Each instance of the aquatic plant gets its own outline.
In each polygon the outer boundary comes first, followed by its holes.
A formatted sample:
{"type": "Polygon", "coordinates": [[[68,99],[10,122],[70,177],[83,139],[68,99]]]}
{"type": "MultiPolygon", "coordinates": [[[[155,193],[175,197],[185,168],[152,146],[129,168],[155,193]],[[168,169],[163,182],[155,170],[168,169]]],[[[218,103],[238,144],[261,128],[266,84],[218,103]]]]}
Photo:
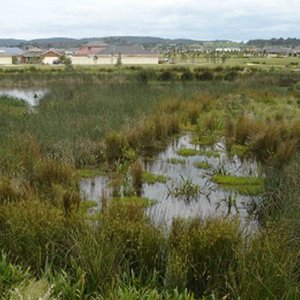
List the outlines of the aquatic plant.
{"type": "Polygon", "coordinates": [[[98,169],[90,168],[84,168],[82,169],[77,169],[76,172],[76,177],[81,178],[94,178],[102,174],[104,172],[98,169]]]}
{"type": "Polygon", "coordinates": [[[142,178],[143,176],[143,182],[149,184],[162,183],[166,183],[167,181],[167,177],[163,175],[155,174],[148,172],[144,172],[142,178]]]}
{"type": "Polygon", "coordinates": [[[186,164],[186,160],[185,159],[175,158],[169,158],[167,161],[168,163],[175,164],[183,165],[186,164]]]}
{"type": "Polygon", "coordinates": [[[202,161],[198,161],[200,162],[197,162],[194,164],[196,168],[203,169],[207,169],[211,168],[211,166],[208,162],[202,161]]]}
{"type": "Polygon", "coordinates": [[[200,189],[199,185],[192,183],[194,182],[190,179],[186,179],[181,176],[181,181],[177,184],[173,184],[171,188],[169,188],[169,194],[172,195],[177,198],[181,198],[188,202],[197,199],[200,193],[200,189]]]}
{"type": "Polygon", "coordinates": [[[123,149],[127,148],[126,147],[126,141],[125,137],[122,133],[118,132],[111,132],[106,135],[105,139],[105,143],[106,149],[105,148],[106,153],[106,157],[109,162],[113,162],[121,158],[122,158],[123,153],[123,149]]]}
{"type": "Polygon", "coordinates": [[[117,205],[132,206],[136,206],[144,208],[146,208],[148,207],[156,204],[156,200],[151,200],[147,198],[143,197],[133,196],[132,197],[116,198],[112,198],[111,203],[111,205],[117,205]]]}
{"type": "Polygon", "coordinates": [[[229,153],[234,156],[235,155],[241,157],[245,157],[248,153],[249,155],[250,148],[249,150],[249,146],[245,145],[241,145],[235,144],[231,146],[229,153]]]}
{"type": "Polygon", "coordinates": [[[207,146],[211,146],[215,144],[218,141],[219,137],[220,139],[219,134],[215,133],[210,133],[212,134],[201,134],[201,136],[194,136],[191,142],[194,145],[207,146]]]}
{"type": "Polygon", "coordinates": [[[212,181],[222,186],[223,188],[233,190],[241,194],[250,195],[258,195],[263,193],[264,191],[264,179],[261,177],[242,177],[226,175],[213,175],[212,177],[212,181]]]}
{"type": "Polygon", "coordinates": [[[232,194],[231,194],[222,199],[219,201],[218,202],[215,209],[218,210],[223,203],[227,208],[227,216],[229,216],[232,212],[232,210],[233,208],[238,215],[239,212],[237,204],[237,198],[232,194]]]}
{"type": "Polygon", "coordinates": [[[139,159],[137,159],[133,164],[131,167],[130,172],[130,176],[131,174],[133,188],[138,196],[141,195],[143,182],[144,178],[143,166],[141,160],[139,159]]]}
{"type": "Polygon", "coordinates": [[[199,151],[195,149],[185,148],[183,148],[177,151],[177,153],[178,155],[186,157],[190,156],[194,156],[200,153],[199,152],[199,151]]]}
{"type": "Polygon", "coordinates": [[[212,157],[214,158],[218,158],[220,157],[220,153],[218,151],[214,150],[199,150],[198,153],[198,155],[203,156],[210,158],[212,157]]]}

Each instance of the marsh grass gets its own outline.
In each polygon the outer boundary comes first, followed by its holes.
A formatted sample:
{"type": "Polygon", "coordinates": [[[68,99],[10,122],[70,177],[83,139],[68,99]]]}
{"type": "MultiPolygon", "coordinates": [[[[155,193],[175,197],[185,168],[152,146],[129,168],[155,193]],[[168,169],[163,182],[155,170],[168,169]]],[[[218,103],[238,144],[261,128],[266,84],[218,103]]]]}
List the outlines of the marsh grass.
{"type": "Polygon", "coordinates": [[[201,162],[197,162],[194,164],[196,168],[200,169],[204,169],[206,170],[211,168],[211,166],[208,162],[200,161],[201,162]]]}
{"type": "Polygon", "coordinates": [[[249,154],[249,146],[245,145],[241,145],[235,144],[234,146],[233,144],[230,150],[229,154],[233,156],[235,155],[242,158],[247,157],[249,154]]]}
{"type": "Polygon", "coordinates": [[[135,191],[138,196],[141,195],[143,182],[144,180],[144,175],[143,166],[141,160],[137,159],[132,166],[130,171],[131,173],[133,187],[135,191]]]}
{"type": "Polygon", "coordinates": [[[173,195],[175,198],[179,198],[183,199],[187,202],[189,202],[193,200],[196,200],[199,195],[201,191],[199,185],[193,183],[191,179],[186,179],[181,176],[181,181],[177,184],[173,184],[171,188],[169,188],[169,194],[173,195]]]}
{"type": "Polygon", "coordinates": [[[98,176],[103,174],[103,171],[99,170],[100,169],[85,168],[84,169],[80,169],[76,170],[76,177],[81,178],[94,178],[98,176]]]}
{"type": "Polygon", "coordinates": [[[241,237],[237,228],[237,223],[230,221],[225,222],[220,219],[209,220],[205,221],[195,219],[189,221],[179,220],[173,221],[172,229],[169,240],[172,250],[168,267],[167,268],[167,281],[169,285],[182,287],[187,286],[189,290],[193,291],[196,297],[200,297],[206,295],[210,295],[214,290],[218,290],[222,298],[229,293],[225,278],[230,276],[230,273],[235,270],[238,262],[238,254],[241,243],[241,237]]]}
{"type": "Polygon", "coordinates": [[[167,161],[168,163],[175,164],[183,165],[186,164],[186,160],[185,159],[175,158],[169,158],[167,161]]]}
{"type": "Polygon", "coordinates": [[[196,156],[201,156],[218,158],[220,157],[220,153],[218,151],[212,150],[199,150],[188,148],[183,148],[179,150],[178,149],[177,154],[183,156],[183,157],[196,156]]]}
{"type": "Polygon", "coordinates": [[[178,149],[177,154],[184,157],[195,156],[199,154],[199,150],[188,148],[183,148],[179,150],[178,149]]]}
{"type": "Polygon", "coordinates": [[[143,182],[148,184],[152,185],[156,183],[166,183],[168,179],[167,177],[163,175],[155,174],[147,172],[144,172],[143,175],[143,182]]]}
{"type": "Polygon", "coordinates": [[[227,189],[235,191],[241,194],[248,195],[258,195],[263,193],[264,191],[264,179],[261,177],[241,177],[226,175],[213,175],[212,177],[212,181],[218,184],[224,188],[227,189]]]}

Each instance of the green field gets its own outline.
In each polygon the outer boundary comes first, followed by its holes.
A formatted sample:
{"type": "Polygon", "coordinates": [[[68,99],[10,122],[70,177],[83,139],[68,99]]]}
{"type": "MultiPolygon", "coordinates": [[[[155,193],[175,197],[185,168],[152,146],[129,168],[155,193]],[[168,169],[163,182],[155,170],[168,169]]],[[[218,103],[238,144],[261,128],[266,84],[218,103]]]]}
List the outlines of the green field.
{"type": "MultiPolygon", "coordinates": [[[[0,88],[45,87],[49,92],[33,110],[25,101],[0,95],[0,299],[138,299],[300,299],[299,197],[300,193],[300,73],[293,70],[300,58],[231,58],[221,68],[202,59],[191,65],[161,65],[149,68],[131,67],[113,68],[101,67],[77,67],[73,70],[41,66],[4,68],[0,70],[0,88]],[[167,180],[163,175],[144,173],[140,164],[141,157],[153,158],[175,138],[186,132],[192,135],[195,145],[208,146],[222,140],[229,155],[257,161],[265,178],[239,177],[216,169],[212,175],[219,186],[248,194],[263,194],[259,202],[254,202],[248,208],[258,225],[254,232],[248,236],[238,217],[214,216],[207,218],[174,219],[168,230],[151,222],[144,211],[157,200],[139,197],[139,190],[143,182],[164,184],[167,180]],[[127,194],[125,198],[102,196],[102,209],[94,214],[87,212],[96,204],[90,201],[84,203],[78,187],[78,177],[94,176],[107,173],[115,187],[125,178],[127,194]],[[247,66],[254,61],[256,66],[247,66]]],[[[202,191],[187,180],[170,192],[184,194],[202,191]]],[[[184,149],[184,156],[192,153],[210,157],[217,151],[184,149]]],[[[188,168],[182,156],[170,160],[173,165],[182,164],[188,168]]],[[[211,169],[208,163],[198,162],[199,169],[211,169]]]]}

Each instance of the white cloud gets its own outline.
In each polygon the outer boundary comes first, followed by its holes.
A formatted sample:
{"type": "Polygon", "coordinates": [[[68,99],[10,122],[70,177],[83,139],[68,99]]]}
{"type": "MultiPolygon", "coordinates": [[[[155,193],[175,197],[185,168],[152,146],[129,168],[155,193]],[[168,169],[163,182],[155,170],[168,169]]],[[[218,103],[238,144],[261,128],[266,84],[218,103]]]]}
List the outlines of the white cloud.
{"type": "Polygon", "coordinates": [[[146,35],[168,37],[177,37],[203,39],[243,39],[264,37],[283,36],[299,37],[300,27],[300,0],[295,0],[229,0],[225,1],[217,0],[152,0],[148,1],[134,0],[111,1],[97,0],[90,0],[86,2],[79,0],[53,0],[49,1],[33,0],[20,1],[16,0],[10,0],[2,4],[0,15],[0,38],[29,38],[59,36],[80,37],[119,35],[146,35]]]}

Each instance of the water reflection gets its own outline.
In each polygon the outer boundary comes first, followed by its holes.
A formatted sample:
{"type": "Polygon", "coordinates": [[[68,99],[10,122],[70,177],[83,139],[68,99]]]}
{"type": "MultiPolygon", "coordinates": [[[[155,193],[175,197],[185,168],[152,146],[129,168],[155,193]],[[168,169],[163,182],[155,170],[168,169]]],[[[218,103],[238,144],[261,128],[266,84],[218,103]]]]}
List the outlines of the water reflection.
{"type": "Polygon", "coordinates": [[[4,95],[16,98],[25,100],[26,102],[32,106],[37,106],[39,103],[40,99],[44,97],[46,95],[47,91],[46,89],[21,89],[18,88],[14,89],[0,89],[0,96],[4,95]]]}

